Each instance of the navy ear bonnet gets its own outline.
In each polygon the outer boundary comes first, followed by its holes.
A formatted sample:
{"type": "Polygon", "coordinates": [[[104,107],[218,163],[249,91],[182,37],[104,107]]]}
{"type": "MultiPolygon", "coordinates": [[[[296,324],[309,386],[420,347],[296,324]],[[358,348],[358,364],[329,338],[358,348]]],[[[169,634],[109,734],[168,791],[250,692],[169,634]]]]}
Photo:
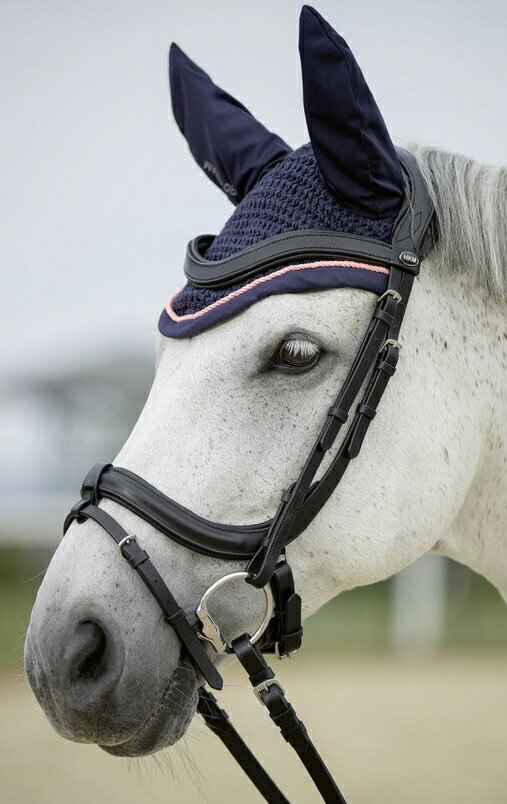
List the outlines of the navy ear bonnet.
{"type": "MultiPolygon", "coordinates": [[[[273,236],[303,230],[328,230],[376,238],[388,242],[405,194],[399,161],[381,115],[358,66],[345,42],[314,9],[304,6],[301,15],[300,36],[305,112],[312,142],[294,151],[257,121],[244,106],[219,87],[176,46],[172,45],[170,57],[170,79],[174,115],[195,159],[212,180],[237,204],[236,210],[203,256],[210,262],[223,260],[273,236]]],[[[197,287],[190,282],[170,298],[159,320],[161,334],[175,339],[195,335],[270,295],[343,287],[361,288],[380,294],[386,290],[389,268],[344,258],[290,261],[223,288],[197,287]]]]}
{"type": "MultiPolygon", "coordinates": [[[[286,232],[308,229],[327,229],[374,237],[388,242],[395,219],[393,215],[377,219],[367,218],[340,205],[329,193],[323,183],[310,145],[305,145],[288,156],[265,176],[237,207],[221,232],[215,239],[205,255],[208,260],[221,260],[254,244],[286,232]]],[[[389,271],[379,266],[354,267],[353,261],[339,260],[343,265],[316,266],[313,260],[307,267],[285,272],[276,268],[228,288],[216,289],[195,287],[190,282],[170,299],[160,318],[159,327],[161,333],[169,337],[186,337],[196,334],[269,295],[341,287],[358,287],[381,294],[386,288],[389,271]]]]}

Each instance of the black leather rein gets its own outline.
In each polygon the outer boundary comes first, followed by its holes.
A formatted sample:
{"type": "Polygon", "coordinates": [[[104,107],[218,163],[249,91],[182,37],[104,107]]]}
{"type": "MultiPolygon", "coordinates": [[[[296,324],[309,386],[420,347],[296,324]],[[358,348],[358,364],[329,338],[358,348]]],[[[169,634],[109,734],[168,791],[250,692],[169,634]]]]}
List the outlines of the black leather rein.
{"type": "MultiPolygon", "coordinates": [[[[152,593],[197,671],[212,688],[221,689],[223,681],[205,646],[211,644],[218,653],[235,653],[248,674],[256,696],[300,758],[326,803],[345,804],[343,797],[262,654],[275,653],[280,659],[298,651],[302,640],[301,601],[294,588],[294,579],[285,555],[285,547],[306,529],[337,487],[350,461],[357,456],[390,378],[396,370],[400,346],[398,338],[410,293],[430,237],[434,210],[413,155],[397,149],[406,184],[406,200],[396,222],[391,244],[332,232],[296,232],[274,238],[217,263],[206,261],[201,252],[210,244],[210,236],[199,237],[189,245],[185,270],[194,285],[223,288],[262,270],[293,259],[326,256],[359,258],[368,262],[379,261],[390,267],[388,288],[379,298],[365,334],[344,383],[327,411],[320,432],[295,482],[283,493],[275,516],[261,523],[243,526],[222,524],[206,520],[176,502],[129,470],[98,463],[85,477],[80,498],[65,520],[64,533],[73,520],[93,519],[114,539],[122,554],[152,593]],[[197,607],[195,619],[186,617],[147,554],[110,514],[99,507],[101,498],[113,500],[186,548],[201,554],[246,562],[246,570],[225,576],[210,587],[197,607]],[[208,613],[205,600],[220,587],[238,576],[265,592],[267,613],[253,637],[245,633],[228,645],[208,613]],[[315,479],[326,453],[334,446],[342,427],[350,419],[349,427],[326,471],[315,479]],[[363,386],[361,401],[352,408],[363,386]]],[[[200,687],[198,709],[210,729],[217,734],[268,802],[288,802],[243,742],[210,692],[200,687]]]]}

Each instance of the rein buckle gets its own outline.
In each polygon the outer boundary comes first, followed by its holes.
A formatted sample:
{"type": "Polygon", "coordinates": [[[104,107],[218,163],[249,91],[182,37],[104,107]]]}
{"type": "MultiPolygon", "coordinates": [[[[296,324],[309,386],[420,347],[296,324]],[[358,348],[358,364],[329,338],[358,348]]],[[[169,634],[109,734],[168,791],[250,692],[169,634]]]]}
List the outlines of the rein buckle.
{"type": "Polygon", "coordinates": [[[283,696],[285,694],[285,690],[275,676],[266,680],[253,687],[253,692],[257,699],[264,705],[265,705],[261,695],[262,692],[267,692],[271,686],[275,686],[279,689],[283,696]]]}

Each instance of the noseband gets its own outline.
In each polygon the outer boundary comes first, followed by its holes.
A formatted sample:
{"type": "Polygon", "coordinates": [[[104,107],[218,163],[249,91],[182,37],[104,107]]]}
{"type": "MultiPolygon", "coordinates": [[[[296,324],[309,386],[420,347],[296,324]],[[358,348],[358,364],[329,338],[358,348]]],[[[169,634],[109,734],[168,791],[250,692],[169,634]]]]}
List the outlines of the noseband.
{"type": "MultiPolygon", "coordinates": [[[[406,184],[406,199],[395,224],[391,244],[369,238],[327,231],[294,232],[278,236],[215,263],[201,256],[210,244],[210,236],[198,237],[188,245],[185,275],[198,287],[224,288],[262,271],[298,258],[349,257],[382,264],[390,269],[388,288],[378,299],[375,310],[345,381],[329,409],[320,432],[295,482],[283,493],[275,517],[258,524],[244,526],[226,525],[209,521],[178,504],[129,470],[98,463],[85,477],[80,498],[65,520],[64,534],[73,520],[93,519],[115,540],[123,557],[136,570],[160,606],[168,623],[173,627],[197,672],[213,689],[221,689],[223,682],[205,647],[209,644],[217,654],[235,653],[248,674],[256,697],[268,709],[269,715],[298,754],[325,802],[346,802],[262,654],[271,653],[282,659],[298,651],[302,641],[301,600],[295,591],[292,573],[285,557],[285,547],[306,529],[337,487],[350,461],[357,456],[390,377],[395,373],[400,348],[399,333],[414,280],[419,271],[426,236],[432,237],[434,209],[413,156],[402,149],[397,149],[406,184]],[[99,507],[100,499],[110,499],[123,506],[178,543],[201,554],[246,562],[245,570],[222,577],[209,588],[197,607],[195,622],[186,617],[147,554],[110,514],[99,507]],[[264,592],[266,611],[253,636],[245,634],[227,644],[207,608],[209,597],[230,581],[240,578],[264,592]],[[323,476],[314,480],[325,455],[334,446],[339,432],[350,416],[350,426],[323,476]],[[352,412],[352,406],[365,382],[363,397],[352,412]]],[[[198,709],[209,728],[217,734],[268,802],[288,802],[243,742],[211,693],[202,686],[199,691],[198,709]]]]}

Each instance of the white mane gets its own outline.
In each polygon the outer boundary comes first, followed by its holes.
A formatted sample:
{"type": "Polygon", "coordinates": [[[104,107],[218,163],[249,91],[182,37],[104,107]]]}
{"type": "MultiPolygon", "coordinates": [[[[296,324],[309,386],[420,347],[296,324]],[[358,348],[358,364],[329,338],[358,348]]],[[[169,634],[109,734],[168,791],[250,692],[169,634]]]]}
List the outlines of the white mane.
{"type": "Polygon", "coordinates": [[[493,297],[499,301],[507,301],[507,168],[483,164],[459,154],[451,153],[429,146],[412,145],[409,150],[415,155],[435,206],[438,218],[439,240],[438,247],[442,264],[453,273],[468,272],[474,274],[478,283],[493,297]]]}

